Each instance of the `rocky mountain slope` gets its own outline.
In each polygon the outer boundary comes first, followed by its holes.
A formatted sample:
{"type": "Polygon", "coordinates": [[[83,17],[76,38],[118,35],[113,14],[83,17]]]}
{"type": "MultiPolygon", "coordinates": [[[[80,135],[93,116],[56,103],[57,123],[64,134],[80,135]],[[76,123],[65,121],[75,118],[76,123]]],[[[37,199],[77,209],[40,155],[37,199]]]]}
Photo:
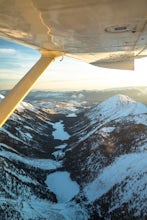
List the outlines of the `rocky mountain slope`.
{"type": "Polygon", "coordinates": [[[1,175],[0,182],[0,215],[2,220],[9,219],[61,219],[72,220],[119,219],[136,219],[138,220],[147,218],[147,159],[147,106],[134,101],[128,97],[123,95],[116,95],[99,104],[86,109],[82,110],[74,105],[74,108],[64,108],[62,113],[61,106],[55,108],[49,109],[49,106],[34,106],[28,103],[24,102],[20,105],[10,119],[0,131],[0,171],[1,175]]]}

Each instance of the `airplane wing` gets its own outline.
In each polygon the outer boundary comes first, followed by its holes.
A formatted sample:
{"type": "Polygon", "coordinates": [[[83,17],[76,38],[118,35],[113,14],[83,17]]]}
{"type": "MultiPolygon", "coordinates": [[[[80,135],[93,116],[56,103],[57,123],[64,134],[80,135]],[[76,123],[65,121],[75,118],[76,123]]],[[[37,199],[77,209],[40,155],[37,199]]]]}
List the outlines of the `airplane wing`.
{"type": "MultiPolygon", "coordinates": [[[[45,57],[50,57],[49,52],[52,51],[56,52],[50,54],[52,59],[63,54],[82,60],[97,66],[112,68],[127,69],[133,69],[134,59],[147,56],[147,0],[0,0],[0,37],[21,43],[40,50],[43,55],[39,65],[41,66],[45,59],[45,57]]],[[[17,103],[26,95],[37,78],[37,76],[30,85],[19,97],[17,103]]],[[[13,97],[16,97],[22,88],[24,84],[23,82],[13,95],[13,97]]],[[[4,108],[3,111],[5,111],[10,103],[12,96],[4,108]]],[[[30,83],[31,76],[27,81],[26,84],[30,83]]],[[[0,103],[0,109],[5,104],[0,103]]],[[[45,66],[39,71],[43,72],[45,66]]],[[[10,109],[14,109],[15,107],[10,106],[10,109]]],[[[9,115],[9,113],[5,113],[5,115],[9,115]]],[[[35,71],[32,69],[31,73],[35,71]]],[[[4,121],[2,118],[0,121],[4,121]]],[[[38,69],[38,64],[36,68],[38,69]]]]}
{"type": "Polygon", "coordinates": [[[56,50],[64,52],[65,54],[98,66],[102,66],[110,68],[130,69],[133,68],[133,64],[134,58],[145,56],[147,55],[147,0],[65,0],[27,0],[23,1],[17,0],[0,0],[0,37],[6,38],[26,44],[38,49],[56,50]]]}

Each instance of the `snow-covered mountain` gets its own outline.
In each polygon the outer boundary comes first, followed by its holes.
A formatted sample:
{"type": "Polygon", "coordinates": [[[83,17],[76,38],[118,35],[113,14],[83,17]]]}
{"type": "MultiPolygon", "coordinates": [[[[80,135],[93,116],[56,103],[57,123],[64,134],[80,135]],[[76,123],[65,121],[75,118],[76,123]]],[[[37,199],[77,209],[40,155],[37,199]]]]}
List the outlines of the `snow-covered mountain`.
{"type": "Polygon", "coordinates": [[[110,98],[98,105],[90,111],[89,110],[88,117],[92,120],[94,117],[94,120],[104,120],[104,121],[109,118],[109,121],[116,120],[120,120],[120,118],[123,118],[130,115],[131,116],[138,115],[146,113],[146,107],[144,104],[136,102],[127,96],[123,95],[116,95],[110,98]]]}
{"type": "MultiPolygon", "coordinates": [[[[81,220],[112,219],[133,219],[141,220],[147,218],[147,155],[147,106],[141,103],[136,102],[127,96],[121,95],[116,95],[101,103],[90,108],[82,109],[75,104],[65,111],[66,102],[64,103],[63,112],[61,107],[56,104],[55,108],[44,105],[32,105],[26,102],[22,102],[10,119],[0,131],[0,170],[1,174],[0,183],[0,215],[2,220],[9,219],[21,219],[25,220],[30,219],[36,220],[42,219],[46,220],[51,219],[81,220]]],[[[84,102],[83,97],[79,96],[84,102]]],[[[35,97],[32,102],[35,103],[35,97]]]]}
{"type": "Polygon", "coordinates": [[[116,95],[96,106],[87,112],[72,129],[74,134],[74,142],[67,154],[64,162],[67,169],[71,171],[71,176],[79,183],[82,189],[79,197],[84,198],[86,209],[88,209],[91,214],[90,219],[144,219],[147,214],[147,180],[147,163],[146,158],[147,154],[147,106],[136,102],[129,98],[123,95],[116,95]]]}

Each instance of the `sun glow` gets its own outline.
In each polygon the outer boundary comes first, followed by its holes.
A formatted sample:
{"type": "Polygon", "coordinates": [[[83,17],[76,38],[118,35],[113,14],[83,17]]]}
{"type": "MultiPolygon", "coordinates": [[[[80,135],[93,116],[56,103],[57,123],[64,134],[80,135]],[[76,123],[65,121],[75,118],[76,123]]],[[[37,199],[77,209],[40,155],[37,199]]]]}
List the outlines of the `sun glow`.
{"type": "MultiPolygon", "coordinates": [[[[56,90],[83,90],[81,89],[90,90],[99,90],[104,89],[124,87],[139,86],[147,86],[147,58],[144,58],[135,60],[135,71],[130,71],[120,70],[97,67],[75,59],[67,57],[62,58],[64,59],[59,58],[53,63],[51,65],[37,82],[33,88],[33,89],[56,90]]],[[[27,72],[34,64],[39,59],[40,55],[37,51],[21,46],[20,45],[2,40],[0,40],[1,44],[0,49],[0,89],[11,89],[27,72]]]]}
{"type": "Polygon", "coordinates": [[[52,65],[40,79],[35,87],[36,89],[40,87],[49,89],[58,90],[78,90],[85,89],[90,90],[94,89],[98,90],[110,88],[126,87],[137,86],[147,86],[147,75],[146,71],[147,65],[146,59],[140,59],[135,61],[135,70],[133,71],[119,70],[103,68],[93,66],[89,64],[78,61],[73,59],[65,58],[61,63],[60,58],[54,63],[52,65]]]}

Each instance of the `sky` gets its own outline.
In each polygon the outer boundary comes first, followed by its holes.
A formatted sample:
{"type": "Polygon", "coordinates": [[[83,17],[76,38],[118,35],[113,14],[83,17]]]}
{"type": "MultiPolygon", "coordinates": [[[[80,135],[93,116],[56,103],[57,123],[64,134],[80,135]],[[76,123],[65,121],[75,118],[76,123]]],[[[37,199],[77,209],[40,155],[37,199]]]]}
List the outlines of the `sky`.
{"type": "MultiPolygon", "coordinates": [[[[147,58],[137,60],[135,63],[135,71],[129,71],[108,69],[97,67],[78,60],[67,57],[58,58],[58,59],[50,65],[43,75],[39,79],[32,89],[39,90],[54,90],[58,91],[77,90],[98,90],[116,88],[122,87],[141,86],[147,86],[147,58]]],[[[0,89],[9,89],[13,88],[16,84],[27,72],[37,61],[40,57],[39,52],[31,48],[27,47],[1,39],[0,40],[0,89]]]]}

